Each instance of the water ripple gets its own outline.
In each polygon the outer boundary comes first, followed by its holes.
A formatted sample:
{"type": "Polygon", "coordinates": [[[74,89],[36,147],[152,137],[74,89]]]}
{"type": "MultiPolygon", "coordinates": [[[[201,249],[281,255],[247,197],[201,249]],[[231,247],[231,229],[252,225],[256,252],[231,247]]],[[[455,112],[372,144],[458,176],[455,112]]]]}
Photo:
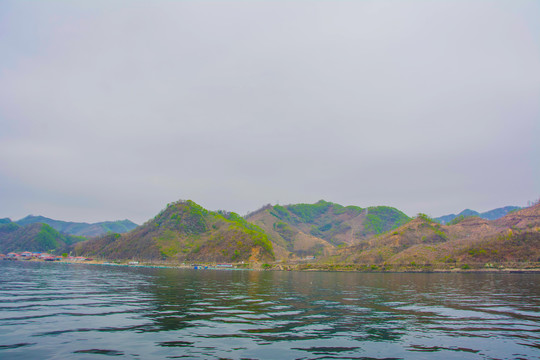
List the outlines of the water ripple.
{"type": "Polygon", "coordinates": [[[272,359],[277,357],[295,359],[415,359],[423,353],[446,359],[540,358],[540,303],[539,274],[380,274],[213,271],[104,267],[84,265],[66,266],[55,264],[0,262],[0,324],[1,334],[0,357],[13,358],[51,357],[56,358],[112,356],[126,358],[231,358],[272,359]]]}

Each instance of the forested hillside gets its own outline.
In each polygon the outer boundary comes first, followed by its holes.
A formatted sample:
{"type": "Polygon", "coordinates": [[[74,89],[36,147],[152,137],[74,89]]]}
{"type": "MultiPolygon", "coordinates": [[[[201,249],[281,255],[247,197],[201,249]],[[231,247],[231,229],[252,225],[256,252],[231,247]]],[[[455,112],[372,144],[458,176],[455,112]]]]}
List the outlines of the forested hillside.
{"type": "Polygon", "coordinates": [[[60,252],[66,249],[70,245],[85,240],[85,238],[71,235],[62,234],[47,224],[38,223],[22,226],[7,219],[3,219],[0,223],[0,253],[27,251],[36,252],[53,251],[60,252]]]}
{"type": "Polygon", "coordinates": [[[356,206],[344,206],[322,200],[314,204],[301,204],[266,206],[248,215],[247,220],[259,226],[266,231],[276,247],[276,251],[282,257],[319,256],[330,253],[337,247],[351,245],[371,236],[379,234],[397,227],[409,221],[409,217],[395,208],[382,206],[363,208],[356,206]]]}
{"type": "Polygon", "coordinates": [[[190,200],[170,204],[154,218],[141,226],[126,234],[110,234],[78,244],[74,248],[75,252],[80,255],[110,259],[164,260],[175,261],[207,261],[224,262],[237,261],[270,261],[274,259],[274,254],[272,244],[264,231],[255,225],[251,224],[235,213],[209,211],[190,200]]]}

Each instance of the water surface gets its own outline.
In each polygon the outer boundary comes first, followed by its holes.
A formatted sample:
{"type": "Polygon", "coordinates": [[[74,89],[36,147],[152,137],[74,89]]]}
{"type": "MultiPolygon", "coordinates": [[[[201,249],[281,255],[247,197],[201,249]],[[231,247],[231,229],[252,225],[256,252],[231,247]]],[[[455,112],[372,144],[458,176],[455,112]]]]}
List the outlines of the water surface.
{"type": "Polygon", "coordinates": [[[15,359],[57,358],[84,359],[115,358],[138,359],[451,359],[540,359],[540,274],[387,274],[365,273],[225,271],[136,268],[53,263],[13,262],[1,261],[0,266],[0,358],[15,359]]]}

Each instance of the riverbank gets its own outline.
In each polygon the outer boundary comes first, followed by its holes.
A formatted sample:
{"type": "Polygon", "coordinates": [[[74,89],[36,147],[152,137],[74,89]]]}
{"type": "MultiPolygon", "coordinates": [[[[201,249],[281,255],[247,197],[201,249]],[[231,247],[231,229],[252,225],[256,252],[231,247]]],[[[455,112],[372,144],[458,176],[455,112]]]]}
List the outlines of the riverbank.
{"type": "MultiPolygon", "coordinates": [[[[205,270],[245,270],[268,271],[308,271],[343,272],[376,273],[540,273],[540,263],[521,263],[487,264],[463,264],[454,266],[420,265],[387,265],[383,266],[363,264],[329,264],[307,263],[298,264],[276,263],[271,264],[265,263],[249,263],[227,264],[227,267],[217,263],[188,263],[154,262],[112,261],[91,259],[91,260],[82,261],[67,259],[62,259],[56,263],[75,264],[84,264],[104,266],[114,266],[148,268],[188,269],[205,270]]],[[[29,260],[32,261],[41,261],[39,260],[29,260]]]]}
{"type": "Polygon", "coordinates": [[[152,268],[171,268],[205,270],[253,270],[276,271],[318,271],[341,272],[384,273],[476,273],[497,273],[501,272],[514,273],[540,273],[540,262],[515,262],[493,263],[469,263],[417,264],[413,263],[407,264],[349,264],[314,262],[307,261],[297,262],[288,262],[278,261],[270,263],[242,262],[227,264],[220,263],[188,262],[177,263],[168,261],[158,261],[112,260],[67,256],[54,256],[49,254],[38,256],[30,256],[30,252],[21,254],[9,253],[19,256],[12,256],[4,257],[4,260],[16,261],[49,262],[72,264],[84,264],[110,266],[143,267],[152,268]]]}
{"type": "Polygon", "coordinates": [[[388,264],[383,265],[363,264],[330,264],[316,263],[296,264],[291,266],[283,265],[279,266],[284,270],[307,271],[338,271],[345,272],[349,271],[358,272],[377,272],[400,273],[456,273],[461,272],[465,273],[472,272],[491,272],[495,273],[502,272],[527,272],[540,273],[540,262],[532,263],[528,262],[524,263],[509,262],[507,263],[496,264],[490,263],[460,264],[388,264]]]}

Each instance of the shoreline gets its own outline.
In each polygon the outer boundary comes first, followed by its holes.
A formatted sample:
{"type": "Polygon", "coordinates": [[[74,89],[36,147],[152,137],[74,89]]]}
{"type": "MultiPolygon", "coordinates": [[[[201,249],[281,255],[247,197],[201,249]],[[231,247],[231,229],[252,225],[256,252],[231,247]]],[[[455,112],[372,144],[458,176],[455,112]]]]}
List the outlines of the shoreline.
{"type": "Polygon", "coordinates": [[[392,268],[373,268],[366,265],[344,264],[279,264],[269,265],[271,264],[248,263],[221,267],[214,263],[181,264],[165,263],[140,262],[136,264],[127,262],[120,262],[100,260],[83,261],[69,260],[47,261],[32,259],[30,260],[6,260],[9,261],[54,263],[74,265],[81,264],[103,266],[117,266],[122,267],[145,268],[184,269],[231,271],[245,270],[250,271],[286,271],[309,272],[338,272],[361,273],[473,273],[540,273],[540,263],[521,267],[515,263],[507,267],[501,265],[497,267],[477,267],[463,268],[459,267],[449,268],[438,268],[434,267],[426,268],[408,268],[404,267],[392,268]]]}

